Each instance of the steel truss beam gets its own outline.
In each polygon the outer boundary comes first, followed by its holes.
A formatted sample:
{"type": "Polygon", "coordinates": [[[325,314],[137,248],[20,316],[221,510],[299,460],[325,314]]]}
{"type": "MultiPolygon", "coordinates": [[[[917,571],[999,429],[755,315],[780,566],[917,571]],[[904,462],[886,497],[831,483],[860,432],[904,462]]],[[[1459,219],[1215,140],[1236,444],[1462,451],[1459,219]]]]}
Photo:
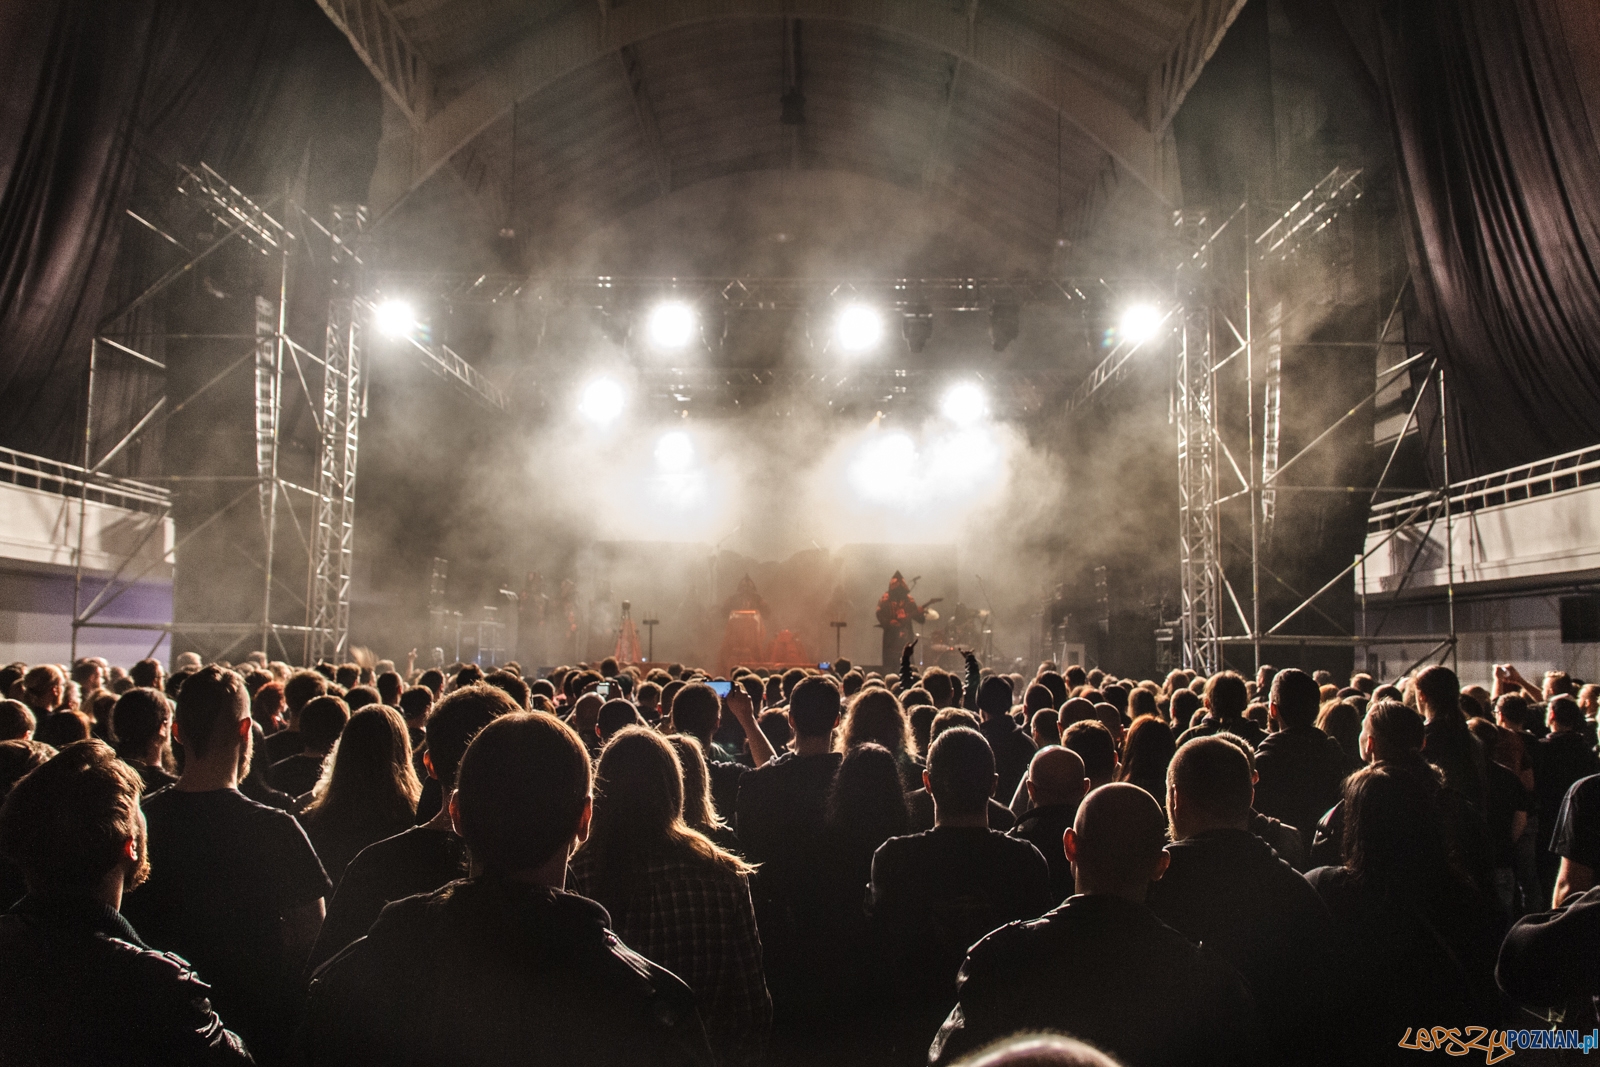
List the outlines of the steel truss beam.
{"type": "MultiPolygon", "coordinates": [[[[1180,596],[1181,614],[1176,630],[1183,667],[1210,673],[1222,668],[1224,649],[1249,646],[1259,666],[1263,645],[1364,647],[1373,644],[1435,644],[1418,664],[1441,652],[1453,657],[1456,645],[1453,575],[1446,582],[1450,632],[1444,635],[1383,637],[1380,629],[1333,637],[1284,633],[1289,624],[1309,611],[1323,614],[1316,601],[1357,572],[1373,553],[1423,519],[1451,526],[1453,508],[1445,493],[1428,490],[1383,539],[1313,593],[1272,623],[1261,621],[1262,548],[1276,516],[1279,492],[1369,493],[1373,505],[1381,494],[1409,491],[1385,484],[1395,460],[1392,451],[1375,487],[1283,485],[1281,477],[1375,400],[1390,380],[1428,358],[1426,351],[1409,353],[1377,375],[1377,387],[1288,460],[1280,463],[1283,323],[1290,317],[1279,304],[1269,306],[1265,319],[1265,367],[1257,377],[1253,272],[1278,266],[1308,247],[1346,206],[1361,197],[1360,170],[1336,167],[1257,235],[1251,229],[1251,204],[1243,202],[1219,224],[1202,213],[1175,213],[1183,254],[1174,271],[1179,291],[1163,322],[1176,321],[1176,349],[1173,407],[1178,459],[1180,596]],[[1221,434],[1217,371],[1237,358],[1245,363],[1247,450],[1241,463],[1221,434]],[[1222,564],[1223,506],[1242,497],[1249,503],[1249,602],[1238,596],[1222,564]],[[1225,595],[1244,633],[1230,632],[1221,608],[1225,595]],[[1242,240],[1242,256],[1227,257],[1220,242],[1242,240]],[[1218,332],[1234,347],[1219,357],[1218,332]],[[1230,475],[1229,492],[1222,493],[1222,471],[1230,475]],[[1257,389],[1263,393],[1258,436],[1257,389]]],[[[1080,408],[1109,392],[1134,352],[1114,351],[1077,387],[1071,407],[1080,408]]],[[[1423,393],[1437,384],[1440,450],[1448,472],[1448,442],[1443,429],[1445,377],[1436,360],[1430,363],[1394,451],[1416,417],[1423,393]]],[[[1400,299],[1399,295],[1375,341],[1338,345],[1383,352],[1400,299]]]]}
{"type": "Polygon", "coordinates": [[[627,308],[665,297],[735,309],[798,310],[852,297],[897,310],[924,304],[935,310],[986,310],[994,304],[1066,304],[1110,299],[1122,288],[1134,288],[1138,280],[1095,278],[1057,279],[982,277],[867,277],[820,279],[750,276],[689,277],[663,276],[554,276],[402,271],[384,271],[373,276],[374,290],[389,295],[454,303],[493,303],[520,300],[557,306],[627,308]]]}
{"type": "MultiPolygon", "coordinates": [[[[227,229],[217,240],[172,269],[104,321],[91,346],[89,368],[81,475],[54,479],[78,490],[79,526],[74,585],[73,658],[81,628],[120,629],[232,639],[213,655],[226,655],[248,642],[265,653],[303,659],[347,655],[359,423],[366,407],[361,342],[371,302],[359,295],[361,261],[354,246],[366,222],[365,207],[336,205],[326,226],[289,199],[282,200],[284,223],[204,164],[180,169],[178,192],[227,229]],[[248,365],[253,372],[254,474],[250,476],[154,476],[150,481],[180,484],[246,482],[245,489],[200,521],[161,558],[182,567],[182,547],[253,494],[257,499],[264,551],[260,560],[247,556],[263,578],[261,615],[252,622],[208,623],[179,619],[172,623],[102,622],[96,616],[155,565],[116,585],[171,507],[168,489],[106,475],[102,468],[150,428],[162,425],[229,376],[248,365]],[[253,342],[240,357],[174,405],[164,396],[95,463],[94,410],[97,369],[102,353],[125,354],[164,373],[165,364],[107,335],[117,324],[236,237],[277,262],[276,292],[257,296],[252,334],[167,335],[198,340],[253,342]],[[131,493],[145,506],[159,507],[158,518],[92,601],[83,606],[84,517],[89,499],[121,498],[131,493]],[[333,259],[334,280],[323,356],[296,342],[286,331],[295,256],[310,253],[313,241],[333,259]],[[308,489],[284,478],[278,466],[286,377],[291,367],[320,437],[316,487],[308,489]],[[285,538],[297,542],[307,561],[308,589],[304,600],[285,586],[281,575],[285,538]],[[305,607],[303,624],[274,619],[273,587],[305,607]],[[279,536],[287,520],[293,533],[279,536]],[[306,510],[305,524],[295,508],[306,510]]],[[[417,344],[418,354],[436,372],[504,409],[504,397],[467,362],[444,347],[417,344]]]]}

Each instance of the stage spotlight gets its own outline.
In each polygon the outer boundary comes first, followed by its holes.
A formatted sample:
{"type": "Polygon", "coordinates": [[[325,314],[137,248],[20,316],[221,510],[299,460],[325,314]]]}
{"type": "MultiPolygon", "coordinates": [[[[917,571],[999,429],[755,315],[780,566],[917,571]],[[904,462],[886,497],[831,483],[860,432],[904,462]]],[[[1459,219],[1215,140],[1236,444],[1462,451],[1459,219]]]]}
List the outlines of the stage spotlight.
{"type": "Polygon", "coordinates": [[[1004,350],[1020,333],[1020,306],[1014,303],[995,303],[990,310],[990,330],[993,349],[998,352],[1004,350]]]}
{"type": "Polygon", "coordinates": [[[622,386],[611,378],[600,378],[592,381],[583,389],[578,410],[586,419],[600,426],[610,425],[620,415],[625,403],[625,395],[622,386]]]}
{"type": "Polygon", "coordinates": [[[1153,305],[1145,303],[1130,305],[1123,313],[1119,323],[1119,329],[1122,339],[1134,344],[1142,344],[1154,338],[1162,324],[1163,317],[1161,311],[1153,305]]]}
{"type": "Polygon", "coordinates": [[[945,392],[941,405],[941,410],[946,417],[957,424],[965,426],[977,422],[988,414],[988,399],[984,390],[975,383],[965,382],[954,385],[945,392]]]}
{"type": "Polygon", "coordinates": [[[926,303],[911,306],[905,311],[902,321],[902,335],[911,353],[922,353],[933,332],[933,312],[926,303]]]}
{"type": "Polygon", "coordinates": [[[657,305],[652,311],[648,321],[648,330],[651,343],[657,348],[665,350],[680,350],[688,346],[697,332],[697,320],[693,308],[681,301],[667,301],[657,305]]]}
{"type": "Polygon", "coordinates": [[[694,448],[689,435],[681,431],[673,431],[665,434],[658,440],[654,453],[657,464],[665,471],[674,472],[684,471],[692,465],[694,458],[694,448]]]}
{"type": "Polygon", "coordinates": [[[380,332],[389,337],[397,338],[409,335],[417,326],[414,309],[407,301],[392,298],[375,305],[373,312],[374,324],[380,332]]]}
{"type": "Polygon", "coordinates": [[[836,337],[842,350],[851,353],[861,353],[875,348],[881,341],[884,331],[883,315],[872,307],[858,303],[846,306],[839,314],[836,323],[836,337]]]}

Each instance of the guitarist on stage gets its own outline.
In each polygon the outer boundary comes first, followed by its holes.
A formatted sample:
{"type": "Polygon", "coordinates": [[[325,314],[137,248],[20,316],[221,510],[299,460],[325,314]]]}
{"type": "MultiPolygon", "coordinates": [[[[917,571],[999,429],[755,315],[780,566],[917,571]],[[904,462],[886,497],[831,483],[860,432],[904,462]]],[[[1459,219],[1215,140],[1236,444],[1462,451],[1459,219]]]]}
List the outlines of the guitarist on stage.
{"type": "Polygon", "coordinates": [[[881,663],[886,671],[892,671],[899,661],[901,650],[916,637],[912,624],[926,622],[927,610],[939,600],[930,600],[927,605],[919,606],[910,594],[910,590],[901,572],[896,571],[891,579],[887,592],[881,597],[876,610],[877,623],[883,630],[881,663]]]}

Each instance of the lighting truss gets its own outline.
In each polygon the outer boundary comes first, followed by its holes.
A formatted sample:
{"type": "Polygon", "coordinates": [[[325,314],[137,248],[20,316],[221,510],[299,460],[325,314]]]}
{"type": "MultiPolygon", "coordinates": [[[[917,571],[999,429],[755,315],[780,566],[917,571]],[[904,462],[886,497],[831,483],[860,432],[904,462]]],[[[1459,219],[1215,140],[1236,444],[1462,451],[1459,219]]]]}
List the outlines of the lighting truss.
{"type": "MultiPolygon", "coordinates": [[[[326,225],[291,200],[256,202],[203,164],[179,169],[178,193],[227,230],[104,319],[91,345],[87,390],[83,474],[76,482],[80,514],[74,585],[73,658],[80,628],[112,628],[211,638],[212,653],[220,658],[245,645],[292,659],[347,655],[360,418],[365,414],[364,329],[371,299],[360,295],[363,265],[357,246],[367,218],[364,205],[334,205],[326,225]],[[146,483],[245,482],[245,486],[187,533],[162,557],[182,566],[182,546],[253,495],[258,503],[264,551],[262,560],[250,560],[262,573],[261,617],[253,622],[100,622],[96,616],[144,573],[113,589],[144,543],[126,557],[105,589],[83,606],[84,511],[89,499],[122,495],[134,484],[167,515],[171,491],[146,483]],[[235,238],[279,263],[275,291],[257,296],[253,333],[211,337],[221,343],[250,340],[250,349],[174,405],[165,396],[96,462],[94,419],[97,366],[103,358],[126,357],[165,373],[165,363],[120,340],[114,332],[131,313],[235,238]],[[138,482],[111,478],[100,470],[142,433],[165,422],[246,365],[253,371],[254,469],[253,476],[158,476],[138,482]],[[332,264],[326,335],[320,356],[287,333],[291,264],[308,253],[315,233],[332,264]],[[298,486],[283,476],[278,464],[286,379],[292,373],[306,399],[319,437],[313,486],[298,486]],[[288,537],[304,552],[308,575],[303,597],[284,583],[280,570],[288,537]],[[276,621],[273,600],[284,595],[304,606],[304,623],[276,621]],[[280,204],[283,220],[271,213],[280,204]]],[[[505,395],[470,364],[446,346],[417,341],[412,348],[424,364],[490,409],[505,411],[505,395]]],[[[129,211],[129,216],[187,254],[189,249],[154,223],[129,211]]]]}

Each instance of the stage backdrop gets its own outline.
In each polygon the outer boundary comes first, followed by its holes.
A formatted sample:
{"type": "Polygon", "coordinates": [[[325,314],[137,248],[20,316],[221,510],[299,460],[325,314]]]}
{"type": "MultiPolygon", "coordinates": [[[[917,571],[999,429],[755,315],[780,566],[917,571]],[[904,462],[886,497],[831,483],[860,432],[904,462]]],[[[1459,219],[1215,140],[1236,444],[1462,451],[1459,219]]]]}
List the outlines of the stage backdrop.
{"type": "Polygon", "coordinates": [[[666,542],[612,541],[596,543],[580,562],[580,598],[586,610],[587,656],[599,658],[613,650],[623,600],[628,601],[643,643],[649,641],[642,620],[656,617],[655,661],[713,665],[723,638],[727,602],[747,574],[767,606],[765,621],[768,640],[787,628],[800,640],[811,663],[834,659],[834,631],[827,623],[840,618],[848,623],[842,634],[842,653],[856,663],[876,664],[881,654],[881,632],[875,625],[874,611],[893,571],[901,570],[908,580],[921,576],[914,595],[920,603],[932,597],[946,598],[941,608],[953,607],[959,598],[957,555],[954,545],[846,545],[836,550],[808,549],[781,560],[759,560],[731,551],[716,552],[706,544],[666,542]]]}

